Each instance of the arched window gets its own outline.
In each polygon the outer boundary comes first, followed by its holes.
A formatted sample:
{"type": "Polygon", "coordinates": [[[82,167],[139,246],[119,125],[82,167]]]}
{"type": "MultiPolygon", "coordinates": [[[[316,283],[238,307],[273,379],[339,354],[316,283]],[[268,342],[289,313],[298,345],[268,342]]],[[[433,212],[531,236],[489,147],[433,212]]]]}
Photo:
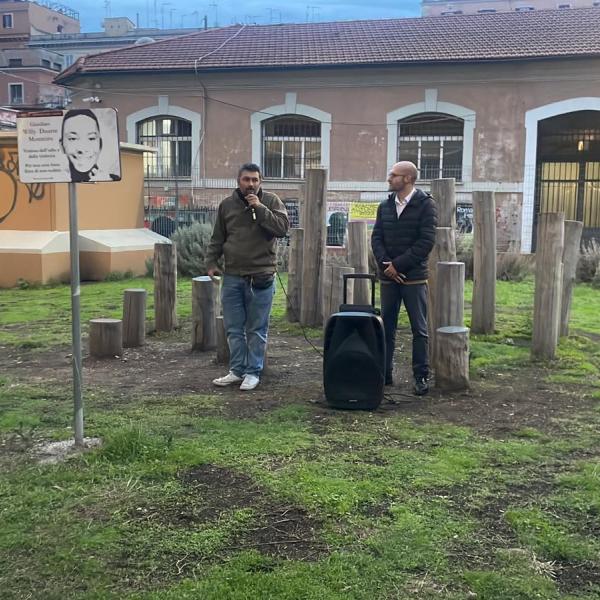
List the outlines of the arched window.
{"type": "Polygon", "coordinates": [[[191,177],[192,155],[192,125],[190,121],[172,116],[158,116],[141,121],[137,123],[137,143],[157,148],[157,153],[144,153],[144,160],[145,172],[147,177],[158,178],[191,177]]]}
{"type": "Polygon", "coordinates": [[[262,122],[262,163],[265,177],[297,179],[304,178],[306,169],[313,168],[321,166],[321,123],[315,119],[294,115],[281,115],[262,122]]]}
{"type": "Polygon", "coordinates": [[[439,113],[423,113],[398,120],[397,161],[407,160],[416,164],[419,170],[419,179],[428,180],[446,177],[453,177],[457,180],[462,180],[463,135],[464,123],[462,119],[450,115],[439,113]]]}

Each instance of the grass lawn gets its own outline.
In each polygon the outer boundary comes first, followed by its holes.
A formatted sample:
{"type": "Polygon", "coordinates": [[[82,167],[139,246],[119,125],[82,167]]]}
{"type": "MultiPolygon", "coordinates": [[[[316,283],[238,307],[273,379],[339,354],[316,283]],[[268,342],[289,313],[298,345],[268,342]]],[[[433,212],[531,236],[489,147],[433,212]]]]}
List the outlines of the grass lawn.
{"type": "MultiPolygon", "coordinates": [[[[584,285],[575,287],[570,338],[561,341],[556,362],[532,363],[528,354],[532,324],[533,281],[520,283],[498,282],[497,333],[471,339],[471,393],[445,397],[435,392],[423,402],[405,398],[371,413],[330,411],[314,392],[319,383],[314,354],[298,325],[285,322],[285,298],[279,288],[275,299],[272,333],[278,348],[294,348],[293,358],[276,358],[274,368],[289,374],[293,386],[274,378],[255,394],[241,397],[238,391],[214,392],[207,383],[197,392],[178,385],[176,374],[160,388],[132,386],[117,372],[127,364],[115,362],[115,377],[104,377],[101,364],[89,363],[85,387],[86,435],[103,438],[103,446],[57,464],[39,464],[34,451],[39,443],[71,437],[72,386],[63,365],[70,341],[70,294],[68,286],[0,291],[0,597],[10,599],[118,598],[145,599],[305,599],[590,600],[600,598],[600,292],[584,285]],[[313,380],[295,380],[306,364],[313,380]]],[[[84,284],[81,295],[83,327],[91,317],[120,317],[123,288],[142,287],[149,290],[147,319],[152,319],[152,279],[84,284]]],[[[178,281],[180,332],[149,337],[144,353],[186,345],[191,309],[191,281],[178,281]]],[[[311,329],[305,335],[318,347],[322,331],[311,329]]],[[[197,380],[207,379],[207,358],[198,369],[197,380]]],[[[471,290],[469,283],[465,292],[468,325],[471,290]]],[[[404,314],[399,328],[405,340],[408,329],[404,314]]]]}

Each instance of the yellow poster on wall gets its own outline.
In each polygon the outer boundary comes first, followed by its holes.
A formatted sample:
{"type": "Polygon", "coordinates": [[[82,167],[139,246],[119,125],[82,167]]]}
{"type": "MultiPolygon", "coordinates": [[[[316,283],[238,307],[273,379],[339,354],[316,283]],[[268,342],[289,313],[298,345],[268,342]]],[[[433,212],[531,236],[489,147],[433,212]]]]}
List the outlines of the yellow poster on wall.
{"type": "Polygon", "coordinates": [[[353,221],[362,220],[370,222],[374,222],[376,218],[377,210],[379,203],[373,202],[352,202],[350,205],[350,220],[353,221]]]}

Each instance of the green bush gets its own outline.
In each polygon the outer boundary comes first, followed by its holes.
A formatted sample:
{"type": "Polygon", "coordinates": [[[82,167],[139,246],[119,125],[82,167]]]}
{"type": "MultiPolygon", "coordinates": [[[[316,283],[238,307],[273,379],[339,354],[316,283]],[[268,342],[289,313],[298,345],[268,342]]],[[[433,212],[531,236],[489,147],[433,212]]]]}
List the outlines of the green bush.
{"type": "Polygon", "coordinates": [[[282,239],[277,241],[276,245],[277,267],[277,271],[281,273],[288,272],[289,268],[289,247],[286,239],[282,239]]]}
{"type": "Polygon", "coordinates": [[[145,275],[146,277],[153,278],[154,274],[154,258],[152,257],[147,257],[145,261],[145,271],[146,269],[145,275]]]}
{"type": "Polygon", "coordinates": [[[593,282],[597,277],[600,278],[599,270],[600,262],[600,243],[593,239],[586,242],[583,242],[581,246],[581,252],[577,266],[576,278],[578,282],[593,282]]]}
{"type": "Polygon", "coordinates": [[[124,272],[118,271],[113,271],[107,274],[104,281],[111,282],[120,281],[133,278],[134,274],[132,270],[128,270],[124,272]]]}
{"type": "Polygon", "coordinates": [[[206,255],[212,232],[212,226],[204,223],[194,223],[188,227],[183,227],[176,230],[173,234],[171,240],[176,244],[177,250],[177,258],[178,272],[183,276],[195,277],[206,274],[206,255]]]}
{"type": "Polygon", "coordinates": [[[529,256],[521,254],[517,252],[503,252],[497,254],[497,279],[504,281],[522,281],[529,276],[533,274],[533,263],[529,256]]]}
{"type": "Polygon", "coordinates": [[[463,234],[457,233],[456,238],[456,254],[458,262],[464,262],[465,266],[465,279],[472,279],[473,275],[473,234],[463,234]]]}
{"type": "Polygon", "coordinates": [[[600,268],[598,269],[597,269],[595,274],[591,282],[592,287],[597,288],[595,289],[600,289],[600,268]]]}

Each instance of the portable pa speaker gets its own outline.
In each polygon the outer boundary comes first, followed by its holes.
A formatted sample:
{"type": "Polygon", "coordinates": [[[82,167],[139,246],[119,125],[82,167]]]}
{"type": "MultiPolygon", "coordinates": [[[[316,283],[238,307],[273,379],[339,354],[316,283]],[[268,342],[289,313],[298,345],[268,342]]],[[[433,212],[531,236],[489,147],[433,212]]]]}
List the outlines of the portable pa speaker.
{"type": "Polygon", "coordinates": [[[333,407],[347,409],[375,410],[383,399],[385,368],[385,339],[382,319],[376,314],[375,303],[375,277],[367,274],[344,275],[344,302],[340,307],[340,312],[331,315],[327,323],[325,333],[323,370],[326,401],[333,407]],[[351,305],[346,302],[346,293],[347,279],[366,279],[370,279],[372,288],[372,305],[362,306],[351,305]]]}

